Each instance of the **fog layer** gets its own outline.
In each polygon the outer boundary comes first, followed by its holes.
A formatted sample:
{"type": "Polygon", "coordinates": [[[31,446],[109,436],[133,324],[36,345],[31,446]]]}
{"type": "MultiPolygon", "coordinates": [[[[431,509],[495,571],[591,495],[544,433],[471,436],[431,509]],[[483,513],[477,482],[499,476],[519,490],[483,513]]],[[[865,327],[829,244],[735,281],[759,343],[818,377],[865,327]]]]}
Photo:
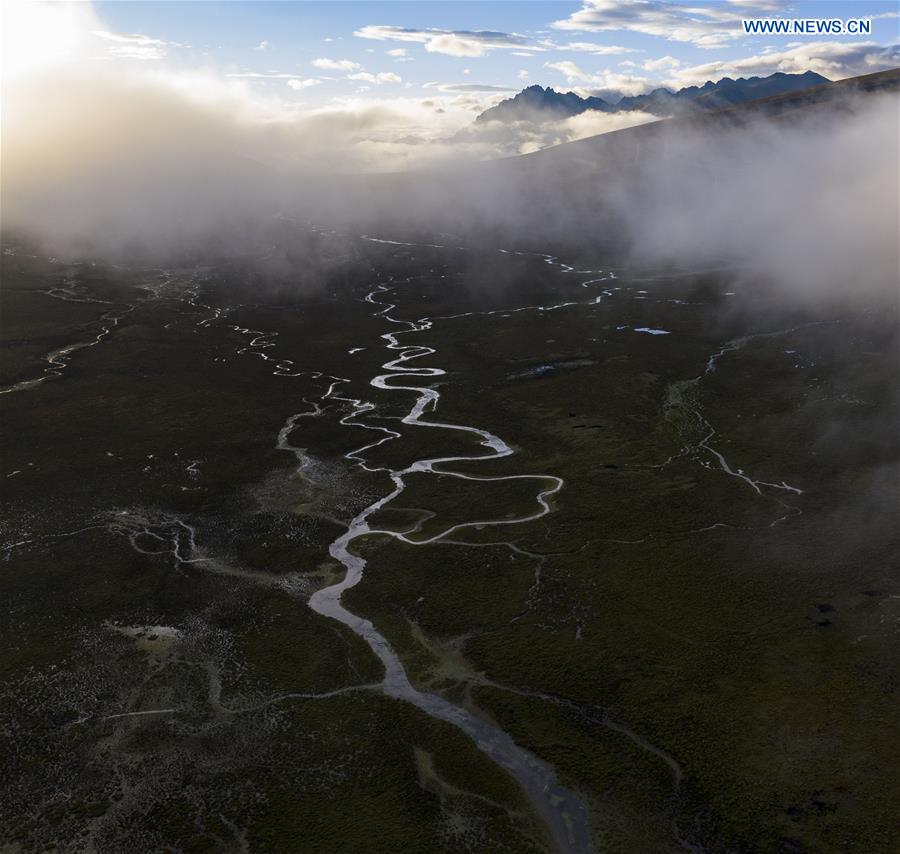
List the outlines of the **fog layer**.
{"type": "MultiPolygon", "coordinates": [[[[898,94],[862,95],[771,119],[654,123],[512,159],[480,164],[476,159],[490,152],[492,128],[461,135],[456,150],[451,142],[397,158],[397,143],[360,145],[360,134],[391,118],[375,107],[354,113],[308,115],[275,122],[232,92],[189,93],[158,79],[69,74],[63,86],[58,76],[30,77],[4,92],[2,196],[4,227],[41,237],[53,252],[86,251],[120,257],[137,247],[160,257],[193,249],[222,234],[256,233],[278,214],[366,229],[385,227],[502,233],[505,239],[569,241],[629,250],[637,259],[695,265],[726,259],[750,264],[797,292],[828,296],[858,289],[894,294],[897,284],[898,184],[898,94]],[[361,175],[399,162],[419,171],[371,178],[361,175]]],[[[596,130],[589,118],[579,118],[578,127],[596,130]]]]}

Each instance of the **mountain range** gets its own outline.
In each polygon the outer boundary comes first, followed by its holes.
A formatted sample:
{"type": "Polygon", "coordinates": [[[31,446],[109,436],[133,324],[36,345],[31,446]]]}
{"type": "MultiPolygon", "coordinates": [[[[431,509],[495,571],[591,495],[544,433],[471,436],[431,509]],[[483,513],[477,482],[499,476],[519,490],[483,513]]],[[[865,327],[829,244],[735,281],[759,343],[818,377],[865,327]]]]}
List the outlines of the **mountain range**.
{"type": "Polygon", "coordinates": [[[480,123],[495,121],[506,123],[525,121],[537,123],[564,119],[591,110],[613,113],[624,111],[643,111],[659,116],[672,116],[725,107],[759,99],[807,89],[829,83],[828,79],[812,71],[799,74],[775,73],[767,77],[733,78],[725,77],[716,82],[708,81],[702,86],[691,86],[673,92],[665,88],[658,88],[645,95],[624,97],[614,104],[597,96],[582,97],[573,92],[558,92],[552,88],[538,85],[529,86],[514,96],[481,113],[475,120],[480,123]]]}

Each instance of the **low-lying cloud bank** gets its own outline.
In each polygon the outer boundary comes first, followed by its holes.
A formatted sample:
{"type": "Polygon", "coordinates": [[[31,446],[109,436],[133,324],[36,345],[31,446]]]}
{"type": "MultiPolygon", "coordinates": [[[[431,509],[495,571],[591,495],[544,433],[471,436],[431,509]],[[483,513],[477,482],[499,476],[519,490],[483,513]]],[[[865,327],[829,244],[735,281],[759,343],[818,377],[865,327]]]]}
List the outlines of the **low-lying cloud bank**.
{"type": "Polygon", "coordinates": [[[611,114],[590,110],[577,115],[554,121],[489,122],[473,124],[456,133],[450,141],[463,146],[479,145],[486,150],[495,152],[495,156],[507,156],[532,153],[542,149],[658,120],[658,116],[638,110],[611,114]]]}
{"type": "Polygon", "coordinates": [[[2,197],[4,228],[25,231],[43,238],[55,253],[85,251],[119,257],[138,251],[164,256],[188,251],[221,234],[256,233],[280,213],[365,227],[369,223],[465,231],[494,229],[520,240],[548,239],[630,246],[634,256],[694,265],[724,259],[750,264],[798,293],[830,296],[862,291],[897,292],[898,181],[898,94],[865,97],[791,116],[734,128],[692,123],[656,124],[516,160],[485,164],[481,160],[531,152],[654,119],[651,115],[589,113],[545,124],[442,126],[440,101],[418,99],[348,103],[326,110],[289,113],[250,96],[244,82],[203,74],[144,73],[123,75],[56,68],[11,81],[4,88],[2,197]],[[363,172],[416,172],[363,178],[363,172]]]}
{"type": "MultiPolygon", "coordinates": [[[[695,269],[726,263],[737,265],[759,282],[801,299],[853,300],[859,297],[882,297],[896,306],[900,282],[897,236],[900,231],[900,96],[896,93],[853,94],[777,116],[713,116],[653,123],[461,173],[446,177],[421,176],[408,186],[406,206],[416,211],[415,222],[437,222],[448,231],[503,235],[512,243],[593,246],[643,263],[672,264],[695,269]]],[[[390,211],[383,210],[380,222],[389,222],[390,211]]]]}
{"type": "Polygon", "coordinates": [[[646,155],[638,181],[621,189],[614,204],[636,253],[652,258],[701,264],[723,258],[757,269],[773,283],[801,296],[849,298],[880,293],[896,301],[900,287],[900,273],[897,243],[900,232],[900,97],[894,92],[829,107],[806,116],[756,123],[708,135],[699,129],[661,137],[646,155]]]}
{"type": "Polygon", "coordinates": [[[315,203],[347,175],[454,167],[536,150],[656,118],[639,112],[623,116],[588,114],[541,125],[528,123],[475,125],[455,133],[437,124],[428,137],[418,130],[436,109],[436,101],[411,101],[406,106],[370,101],[288,116],[249,96],[242,83],[197,75],[190,79],[156,72],[124,76],[68,71],[63,79],[57,72],[32,76],[9,87],[4,95],[2,191],[5,227],[39,233],[59,244],[86,242],[102,250],[135,243],[163,247],[202,239],[227,225],[290,210],[315,217],[315,203]]]}

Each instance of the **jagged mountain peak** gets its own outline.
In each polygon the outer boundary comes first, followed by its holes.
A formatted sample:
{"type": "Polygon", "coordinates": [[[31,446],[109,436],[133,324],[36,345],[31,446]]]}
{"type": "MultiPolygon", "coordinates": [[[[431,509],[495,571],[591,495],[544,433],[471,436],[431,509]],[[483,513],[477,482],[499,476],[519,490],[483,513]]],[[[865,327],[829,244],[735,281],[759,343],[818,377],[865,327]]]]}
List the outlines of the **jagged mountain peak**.
{"type": "Polygon", "coordinates": [[[494,121],[509,123],[521,121],[540,122],[570,117],[591,110],[614,112],[629,110],[640,110],[662,116],[715,108],[799,90],[830,82],[826,78],[810,70],[799,74],[776,72],[766,77],[732,78],[726,76],[715,82],[708,80],[701,86],[686,87],[674,92],[664,87],[659,87],[646,94],[624,97],[614,104],[598,96],[583,97],[573,92],[559,92],[551,87],[532,84],[514,96],[483,112],[475,120],[480,123],[494,121]]]}

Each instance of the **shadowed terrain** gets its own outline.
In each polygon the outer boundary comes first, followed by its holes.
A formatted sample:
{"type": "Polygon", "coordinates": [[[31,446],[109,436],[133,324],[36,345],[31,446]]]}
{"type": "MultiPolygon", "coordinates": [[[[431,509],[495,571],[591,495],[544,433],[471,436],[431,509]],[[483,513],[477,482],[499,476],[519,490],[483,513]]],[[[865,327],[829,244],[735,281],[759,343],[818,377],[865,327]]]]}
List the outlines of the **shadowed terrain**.
{"type": "Polygon", "coordinates": [[[348,223],[287,216],[266,221],[239,253],[206,247],[164,265],[55,257],[24,235],[6,235],[2,254],[3,588],[0,719],[4,792],[0,837],[9,851],[353,851],[892,852],[898,835],[895,805],[900,795],[900,590],[897,294],[867,269],[848,299],[801,299],[760,263],[650,261],[623,244],[508,226],[448,233],[446,221],[348,223]]]}

